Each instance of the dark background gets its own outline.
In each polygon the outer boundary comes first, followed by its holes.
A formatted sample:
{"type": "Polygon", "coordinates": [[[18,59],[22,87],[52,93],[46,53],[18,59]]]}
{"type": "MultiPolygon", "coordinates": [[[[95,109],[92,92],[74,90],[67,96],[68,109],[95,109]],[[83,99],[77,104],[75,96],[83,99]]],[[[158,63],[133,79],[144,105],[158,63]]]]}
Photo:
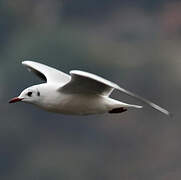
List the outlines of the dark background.
{"type": "MultiPolygon", "coordinates": [[[[121,180],[181,180],[181,146],[180,97],[181,87],[180,83],[181,77],[181,2],[170,0],[98,0],[12,0],[0,0],[0,138],[0,180],[56,180],[60,179],[89,180],[121,180]],[[80,69],[100,75],[124,87],[153,101],[174,113],[173,120],[167,117],[145,105],[142,110],[131,110],[122,114],[112,115],[108,114],[91,116],[68,116],[49,113],[30,105],[21,103],[11,105],[7,103],[10,98],[18,95],[24,88],[42,82],[20,65],[22,60],[33,60],[47,64],[68,73],[71,69],[80,69]]],[[[125,102],[140,104],[141,103],[117,91],[111,96],[125,102]]]]}

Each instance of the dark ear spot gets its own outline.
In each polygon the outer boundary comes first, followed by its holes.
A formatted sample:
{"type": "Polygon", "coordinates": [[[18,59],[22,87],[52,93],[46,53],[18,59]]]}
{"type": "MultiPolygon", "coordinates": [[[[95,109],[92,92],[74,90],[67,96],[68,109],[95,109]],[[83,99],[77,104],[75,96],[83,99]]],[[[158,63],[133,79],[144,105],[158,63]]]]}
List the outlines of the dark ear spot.
{"type": "Polygon", "coordinates": [[[40,92],[38,90],[37,95],[38,96],[40,96],[40,92]]]}

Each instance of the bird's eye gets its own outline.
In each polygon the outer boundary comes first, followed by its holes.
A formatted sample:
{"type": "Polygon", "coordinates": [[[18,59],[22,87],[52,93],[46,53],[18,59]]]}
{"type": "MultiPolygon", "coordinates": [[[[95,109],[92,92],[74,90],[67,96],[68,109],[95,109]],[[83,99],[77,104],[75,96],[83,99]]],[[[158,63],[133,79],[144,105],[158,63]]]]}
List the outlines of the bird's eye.
{"type": "Polygon", "coordinates": [[[27,94],[30,98],[32,96],[32,92],[28,92],[27,94]]]}

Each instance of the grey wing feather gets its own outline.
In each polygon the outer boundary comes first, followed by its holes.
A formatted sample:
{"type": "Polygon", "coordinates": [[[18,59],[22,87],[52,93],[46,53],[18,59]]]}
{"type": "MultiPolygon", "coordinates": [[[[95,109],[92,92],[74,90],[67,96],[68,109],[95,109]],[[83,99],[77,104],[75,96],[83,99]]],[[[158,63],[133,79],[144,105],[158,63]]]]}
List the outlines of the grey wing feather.
{"type": "Polygon", "coordinates": [[[129,95],[136,98],[137,99],[149,105],[153,108],[159,111],[164,114],[169,115],[167,116],[172,116],[172,114],[170,112],[163,108],[148,100],[140,96],[129,91],[124,89],[125,88],[118,87],[120,88],[115,88],[127,94],[128,95],[129,95]]]}
{"type": "Polygon", "coordinates": [[[61,88],[60,89],[62,92],[67,93],[73,93],[96,94],[105,96],[109,96],[113,90],[113,89],[117,87],[115,84],[105,79],[91,73],[86,72],[77,70],[72,70],[74,71],[70,71],[71,77],[71,81],[61,88]]]}

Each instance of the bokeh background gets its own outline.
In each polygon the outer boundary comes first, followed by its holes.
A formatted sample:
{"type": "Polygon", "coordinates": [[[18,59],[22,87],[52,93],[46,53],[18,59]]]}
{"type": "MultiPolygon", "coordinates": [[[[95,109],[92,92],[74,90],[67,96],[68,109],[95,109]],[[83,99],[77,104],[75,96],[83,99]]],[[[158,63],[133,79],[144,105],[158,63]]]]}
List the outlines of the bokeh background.
{"type": "MultiPolygon", "coordinates": [[[[98,1],[93,0],[0,0],[0,138],[0,180],[57,180],[61,179],[88,180],[111,180],[154,180],[181,180],[181,124],[180,120],[181,64],[181,2],[172,0],[102,0],[98,1]],[[110,114],[90,116],[68,116],[49,113],[30,105],[21,103],[11,105],[7,103],[11,97],[16,96],[25,88],[41,82],[38,78],[21,66],[21,60],[33,60],[50,65],[68,73],[71,69],[79,69],[98,74],[124,87],[153,101],[174,113],[173,120],[167,117],[145,105],[142,110],[131,110],[122,114],[110,115],[110,114]]],[[[123,94],[115,91],[111,97],[130,103],[143,104],[123,94]]]]}

